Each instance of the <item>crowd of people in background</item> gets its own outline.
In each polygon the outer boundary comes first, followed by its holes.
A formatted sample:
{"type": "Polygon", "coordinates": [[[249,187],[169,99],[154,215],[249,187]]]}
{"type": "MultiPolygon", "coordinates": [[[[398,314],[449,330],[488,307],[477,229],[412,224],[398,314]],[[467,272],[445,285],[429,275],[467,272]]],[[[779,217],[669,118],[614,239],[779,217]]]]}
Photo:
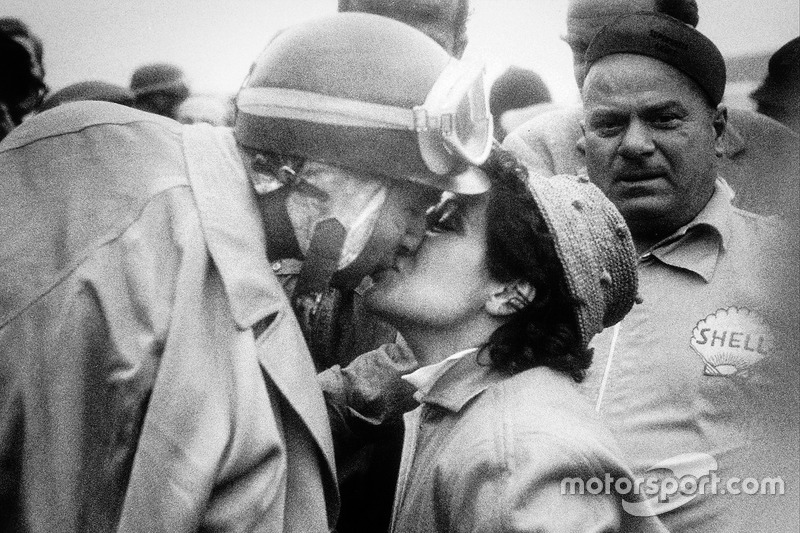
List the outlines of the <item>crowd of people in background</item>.
{"type": "Polygon", "coordinates": [[[0,497],[0,531],[280,531],[399,532],[556,531],[694,532],[795,531],[800,527],[800,365],[798,361],[800,225],[800,36],[774,51],[748,110],[726,106],[726,62],[716,44],[696,29],[704,8],[694,0],[568,0],[566,35],[581,103],[560,105],[536,70],[512,66],[490,81],[482,67],[460,58],[468,44],[469,0],[338,0],[338,14],[288,27],[270,41],[234,97],[196,94],[180,65],[158,62],[136,67],[127,87],[96,79],[55,89],[46,83],[46,44],[24,20],[0,17],[0,497]]]}
{"type": "Polygon", "coordinates": [[[142,65],[133,71],[127,87],[101,80],[89,80],[73,83],[52,92],[46,83],[44,66],[42,41],[33,33],[25,22],[15,18],[1,18],[0,23],[3,80],[0,108],[3,137],[27,117],[66,103],[80,101],[106,101],[139,109],[171,118],[186,124],[201,122],[219,126],[232,124],[233,110],[231,101],[217,95],[193,94],[185,74],[179,66],[168,63],[155,63],[142,65]]]}

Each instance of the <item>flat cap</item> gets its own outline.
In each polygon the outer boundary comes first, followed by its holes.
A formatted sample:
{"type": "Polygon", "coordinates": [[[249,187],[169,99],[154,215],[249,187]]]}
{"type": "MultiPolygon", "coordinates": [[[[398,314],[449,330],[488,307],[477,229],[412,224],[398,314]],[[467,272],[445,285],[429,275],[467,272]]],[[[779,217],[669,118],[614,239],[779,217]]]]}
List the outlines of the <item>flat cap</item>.
{"type": "Polygon", "coordinates": [[[638,12],[621,16],[604,27],[592,40],[586,52],[586,61],[590,68],[593,63],[608,55],[625,53],[649,56],[668,64],[682,72],[691,79],[705,92],[711,104],[715,106],[722,101],[726,82],[726,68],[722,54],[713,42],[697,30],[672,17],[663,14],[651,12],[638,12]]]}
{"type": "Polygon", "coordinates": [[[182,69],[176,65],[165,63],[154,63],[141,66],[134,71],[131,78],[130,85],[130,89],[137,97],[142,95],[159,92],[166,93],[188,94],[189,89],[182,69]]]}

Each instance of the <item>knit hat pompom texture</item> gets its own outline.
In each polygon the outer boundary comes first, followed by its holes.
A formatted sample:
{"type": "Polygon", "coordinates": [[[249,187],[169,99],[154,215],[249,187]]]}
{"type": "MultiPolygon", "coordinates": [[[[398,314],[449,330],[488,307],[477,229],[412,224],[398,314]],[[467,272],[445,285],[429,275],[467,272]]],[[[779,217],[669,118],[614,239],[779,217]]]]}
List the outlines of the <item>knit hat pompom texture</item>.
{"type": "Polygon", "coordinates": [[[584,177],[566,176],[562,175],[549,178],[533,178],[528,182],[531,192],[553,238],[556,251],[562,265],[570,294],[577,302],[577,315],[582,345],[586,348],[595,334],[620,321],[631,309],[637,296],[637,257],[630,232],[621,214],[599,189],[584,177]]]}

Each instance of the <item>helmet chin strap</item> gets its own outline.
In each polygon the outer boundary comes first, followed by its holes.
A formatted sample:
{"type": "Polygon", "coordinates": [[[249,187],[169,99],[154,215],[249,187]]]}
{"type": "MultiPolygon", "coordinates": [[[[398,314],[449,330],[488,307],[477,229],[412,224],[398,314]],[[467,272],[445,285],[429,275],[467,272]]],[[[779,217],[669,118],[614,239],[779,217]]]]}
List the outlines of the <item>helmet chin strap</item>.
{"type": "Polygon", "coordinates": [[[347,232],[343,225],[336,219],[331,218],[322,221],[316,225],[309,249],[299,275],[295,296],[323,292],[331,285],[343,290],[353,290],[369,272],[381,263],[382,258],[387,254],[386,243],[390,242],[395,232],[395,222],[389,214],[388,204],[392,201],[388,198],[380,207],[373,229],[364,247],[352,262],[340,270],[337,270],[347,232]]]}
{"type": "Polygon", "coordinates": [[[334,218],[328,218],[316,224],[305,259],[301,268],[294,296],[323,292],[328,288],[337,269],[339,260],[347,233],[341,222],[334,218]]]}
{"type": "Polygon", "coordinates": [[[288,213],[286,200],[290,192],[290,187],[281,187],[269,193],[258,195],[258,203],[264,223],[267,252],[270,260],[291,258],[296,259],[302,259],[303,255],[288,213]]]}
{"type": "Polygon", "coordinates": [[[287,199],[293,189],[293,185],[287,185],[265,194],[260,194],[258,202],[265,228],[267,250],[271,260],[286,258],[302,259],[303,263],[293,295],[298,296],[324,292],[332,284],[341,289],[348,290],[355,288],[364,277],[381,262],[383,256],[387,253],[386,245],[395,231],[395,221],[389,216],[387,206],[391,201],[388,197],[378,209],[378,213],[372,231],[363,248],[350,264],[339,270],[339,263],[347,237],[347,230],[337,218],[324,219],[316,224],[306,253],[302,254],[287,208],[287,199]]]}
{"type": "Polygon", "coordinates": [[[267,249],[270,260],[292,258],[303,260],[294,294],[299,295],[325,291],[329,285],[338,265],[338,261],[345,241],[346,231],[343,225],[337,220],[333,218],[326,219],[316,224],[307,253],[303,255],[287,210],[287,198],[291,192],[291,186],[283,186],[276,190],[259,196],[259,206],[264,223],[267,249]]]}

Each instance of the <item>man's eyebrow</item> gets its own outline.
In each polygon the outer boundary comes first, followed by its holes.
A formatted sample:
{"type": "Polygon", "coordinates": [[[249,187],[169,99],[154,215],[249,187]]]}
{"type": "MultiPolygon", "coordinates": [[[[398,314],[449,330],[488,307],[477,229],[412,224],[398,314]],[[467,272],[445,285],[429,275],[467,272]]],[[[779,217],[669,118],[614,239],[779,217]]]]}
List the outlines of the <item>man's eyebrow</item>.
{"type": "Polygon", "coordinates": [[[597,118],[604,118],[627,115],[628,113],[624,111],[609,107],[595,107],[587,110],[587,117],[589,120],[597,118]]]}
{"type": "MultiPolygon", "coordinates": [[[[621,110],[611,106],[600,105],[602,106],[591,107],[587,108],[587,113],[586,118],[589,123],[593,120],[599,120],[629,115],[630,111],[626,110],[621,110]]],[[[680,101],[674,100],[667,100],[669,101],[660,102],[650,105],[638,110],[636,114],[643,115],[650,115],[668,111],[678,111],[685,112],[686,108],[680,101]]]]}
{"type": "Polygon", "coordinates": [[[655,103],[644,108],[644,113],[651,113],[671,110],[678,109],[682,110],[686,109],[682,102],[675,100],[667,100],[667,101],[655,103]]]}

